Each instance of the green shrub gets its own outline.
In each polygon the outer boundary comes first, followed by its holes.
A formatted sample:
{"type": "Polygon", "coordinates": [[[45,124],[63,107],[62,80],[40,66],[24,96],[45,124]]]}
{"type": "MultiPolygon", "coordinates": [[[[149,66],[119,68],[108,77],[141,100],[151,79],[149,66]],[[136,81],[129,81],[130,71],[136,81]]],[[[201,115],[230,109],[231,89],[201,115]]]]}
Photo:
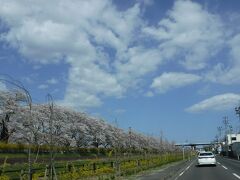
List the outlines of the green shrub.
{"type": "Polygon", "coordinates": [[[0,176],[0,180],[9,180],[11,179],[7,176],[5,175],[1,175],[3,176],[0,176]]]}

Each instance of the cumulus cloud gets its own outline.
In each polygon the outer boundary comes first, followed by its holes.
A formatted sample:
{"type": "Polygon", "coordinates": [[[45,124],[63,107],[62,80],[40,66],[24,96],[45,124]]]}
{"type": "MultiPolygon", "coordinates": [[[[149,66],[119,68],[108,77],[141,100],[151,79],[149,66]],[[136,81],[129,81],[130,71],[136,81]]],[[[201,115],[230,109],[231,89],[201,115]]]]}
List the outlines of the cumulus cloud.
{"type": "Polygon", "coordinates": [[[217,15],[212,14],[207,11],[199,4],[191,1],[185,0],[175,1],[173,8],[168,13],[168,17],[160,20],[157,27],[147,27],[142,30],[147,35],[159,41],[159,46],[162,51],[166,57],[171,58],[180,55],[182,59],[179,63],[183,65],[186,69],[195,70],[202,69],[207,66],[207,61],[210,60],[213,55],[220,50],[223,43],[223,25],[220,19],[217,15]]]}
{"type": "Polygon", "coordinates": [[[228,42],[228,43],[230,50],[229,59],[231,59],[228,64],[219,63],[212,68],[205,76],[206,79],[212,82],[224,84],[228,85],[231,84],[236,84],[240,82],[240,77],[239,79],[240,73],[240,34],[238,34],[232,37],[228,42]]]}
{"type": "Polygon", "coordinates": [[[161,52],[157,49],[147,49],[143,47],[132,47],[134,48],[129,48],[127,53],[125,55],[126,60],[125,62],[121,62],[121,61],[116,62],[117,76],[118,79],[122,82],[124,87],[128,88],[136,85],[139,79],[137,79],[151,72],[155,71],[158,67],[158,66],[162,64],[163,60],[161,56],[161,52]]]}
{"type": "Polygon", "coordinates": [[[161,76],[157,77],[154,79],[152,85],[151,83],[151,88],[155,90],[156,92],[160,93],[164,93],[172,89],[173,89],[186,86],[187,85],[198,82],[200,79],[201,81],[201,77],[196,75],[185,73],[174,72],[170,72],[168,73],[163,73],[161,76]]]}
{"type": "Polygon", "coordinates": [[[98,106],[102,104],[101,98],[99,97],[110,96],[121,97],[124,91],[124,90],[113,75],[101,69],[98,65],[91,63],[87,61],[80,61],[77,59],[72,60],[72,66],[70,67],[71,73],[69,74],[68,81],[69,84],[66,90],[65,99],[66,104],[76,107],[84,108],[85,107],[98,106]]]}
{"type": "MultiPolygon", "coordinates": [[[[48,64],[67,64],[69,68],[64,97],[60,103],[77,108],[100,106],[103,98],[110,97],[121,98],[130,88],[138,88],[141,81],[145,76],[155,71],[163,64],[175,59],[176,63],[181,64],[186,70],[198,70],[206,68],[209,60],[220,50],[225,39],[222,20],[218,16],[207,11],[198,3],[186,0],[179,0],[174,2],[174,6],[156,26],[148,26],[142,17],[142,5],[151,5],[155,1],[136,0],[134,5],[123,11],[119,11],[111,0],[84,0],[80,1],[72,0],[49,0],[34,1],[29,4],[28,0],[17,1],[19,0],[0,0],[0,15],[1,21],[6,27],[6,31],[0,34],[0,42],[19,51],[21,55],[36,67],[42,67],[48,64]],[[144,43],[149,40],[155,42],[150,45],[144,43]]],[[[165,73],[159,77],[154,78],[151,89],[146,95],[153,96],[155,91],[161,93],[199,81],[201,78],[197,75],[186,73],[165,73]]],[[[239,39],[236,35],[228,44],[231,48],[231,55],[235,60],[238,56],[238,49],[239,39]]],[[[208,74],[208,81],[220,81],[214,76],[224,69],[220,66],[216,66],[215,70],[208,74]]],[[[53,79],[49,79],[44,86],[40,84],[39,89],[46,89],[48,85],[58,83],[53,79]]],[[[229,78],[238,73],[238,68],[229,70],[229,78]]]]}
{"type": "Polygon", "coordinates": [[[229,93],[225,93],[227,94],[222,94],[211,97],[189,107],[190,108],[184,109],[188,112],[193,112],[193,113],[197,112],[212,111],[212,110],[217,111],[226,110],[232,108],[236,105],[237,105],[240,99],[240,95],[239,94],[229,93]]]}
{"type": "MultiPolygon", "coordinates": [[[[67,62],[70,68],[69,71],[66,92],[63,102],[76,107],[84,107],[96,106],[102,104],[101,97],[106,96],[113,96],[120,97],[125,91],[124,80],[120,81],[117,75],[123,72],[116,72],[118,68],[113,61],[109,59],[108,51],[114,51],[113,57],[120,61],[123,54],[128,52],[128,46],[132,44],[136,39],[135,34],[138,29],[143,23],[140,17],[140,5],[137,3],[125,11],[118,11],[112,2],[108,0],[96,1],[92,0],[76,1],[57,0],[49,1],[36,1],[31,3],[29,9],[29,1],[23,0],[22,2],[1,0],[0,15],[2,21],[8,26],[8,30],[1,35],[1,41],[18,50],[26,59],[32,63],[49,64],[67,62]]],[[[44,89],[47,85],[39,85],[39,88],[44,89]]],[[[49,80],[48,84],[56,83],[49,80]]]]}

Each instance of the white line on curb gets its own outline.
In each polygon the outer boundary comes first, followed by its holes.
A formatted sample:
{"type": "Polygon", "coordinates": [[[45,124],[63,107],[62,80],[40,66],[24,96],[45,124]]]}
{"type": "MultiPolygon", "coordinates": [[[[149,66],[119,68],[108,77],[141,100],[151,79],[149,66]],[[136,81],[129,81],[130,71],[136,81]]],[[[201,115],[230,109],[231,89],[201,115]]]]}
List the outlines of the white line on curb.
{"type": "Polygon", "coordinates": [[[222,165],[223,168],[227,170],[228,168],[222,165]]]}
{"type": "Polygon", "coordinates": [[[240,176],[234,173],[232,174],[239,179],[240,179],[240,176]]]}

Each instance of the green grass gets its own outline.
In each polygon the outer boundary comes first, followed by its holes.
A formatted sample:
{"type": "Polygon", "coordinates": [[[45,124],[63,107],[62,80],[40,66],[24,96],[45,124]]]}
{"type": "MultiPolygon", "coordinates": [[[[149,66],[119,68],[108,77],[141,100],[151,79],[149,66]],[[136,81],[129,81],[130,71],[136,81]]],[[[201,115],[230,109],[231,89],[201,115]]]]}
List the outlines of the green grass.
{"type": "MultiPolygon", "coordinates": [[[[114,157],[102,159],[97,158],[90,160],[82,160],[67,162],[69,161],[61,161],[55,162],[55,167],[58,174],[63,177],[68,177],[97,176],[97,177],[107,175],[109,172],[109,175],[116,173],[116,169],[112,166],[111,162],[119,162],[121,165],[121,175],[126,176],[137,173],[137,172],[151,168],[152,168],[173,162],[178,161],[182,159],[182,154],[165,154],[163,155],[153,155],[141,156],[123,157],[119,157],[118,156],[116,160],[114,157]],[[93,169],[95,166],[95,172],[93,169]],[[92,164],[95,163],[95,165],[92,164]]],[[[25,172],[25,176],[27,176],[28,166],[27,162],[19,164],[17,163],[12,165],[8,164],[6,159],[6,163],[0,167],[1,170],[4,165],[4,169],[2,174],[7,176],[11,179],[19,179],[21,172],[25,172]]],[[[46,169],[47,163],[37,163],[32,165],[34,172],[35,176],[43,176],[46,169]]],[[[5,155],[1,154],[2,157],[6,157],[6,155],[10,155],[12,159],[13,158],[20,157],[26,157],[27,159],[27,154],[14,154],[6,153],[5,155]]],[[[55,156],[62,157],[76,157],[76,154],[73,153],[69,154],[62,154],[60,153],[55,156]]],[[[44,154],[39,157],[50,157],[46,154],[44,154]]]]}

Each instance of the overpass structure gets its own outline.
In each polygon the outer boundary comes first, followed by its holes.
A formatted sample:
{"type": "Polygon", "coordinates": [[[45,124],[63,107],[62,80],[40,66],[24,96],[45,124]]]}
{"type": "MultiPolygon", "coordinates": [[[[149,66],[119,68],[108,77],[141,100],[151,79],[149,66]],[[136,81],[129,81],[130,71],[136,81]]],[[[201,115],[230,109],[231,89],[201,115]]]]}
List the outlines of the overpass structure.
{"type": "Polygon", "coordinates": [[[175,146],[194,146],[207,145],[213,145],[216,143],[177,143],[179,144],[175,144],[175,146]]]}
{"type": "Polygon", "coordinates": [[[175,144],[175,146],[186,147],[187,146],[193,148],[191,149],[196,149],[197,146],[211,146],[217,144],[213,142],[214,143],[181,143],[175,144]]]}

